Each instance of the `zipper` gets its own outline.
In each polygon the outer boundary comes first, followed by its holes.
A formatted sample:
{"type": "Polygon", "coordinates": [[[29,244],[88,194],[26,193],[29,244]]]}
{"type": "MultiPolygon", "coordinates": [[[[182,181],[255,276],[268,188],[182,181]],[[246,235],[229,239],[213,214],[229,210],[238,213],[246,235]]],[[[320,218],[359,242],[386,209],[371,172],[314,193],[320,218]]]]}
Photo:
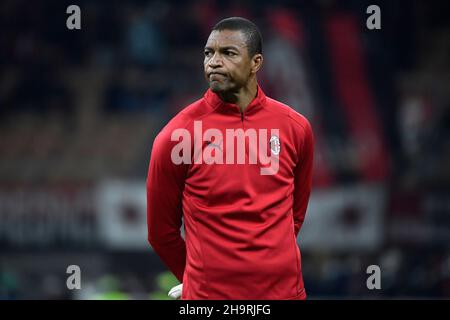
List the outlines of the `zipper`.
{"type": "MultiPolygon", "coordinates": [[[[245,150],[245,163],[248,163],[249,159],[249,143],[246,136],[244,134],[245,150]]],[[[241,111],[241,118],[242,128],[244,131],[245,133],[244,117],[245,119],[244,112],[241,111]]]]}

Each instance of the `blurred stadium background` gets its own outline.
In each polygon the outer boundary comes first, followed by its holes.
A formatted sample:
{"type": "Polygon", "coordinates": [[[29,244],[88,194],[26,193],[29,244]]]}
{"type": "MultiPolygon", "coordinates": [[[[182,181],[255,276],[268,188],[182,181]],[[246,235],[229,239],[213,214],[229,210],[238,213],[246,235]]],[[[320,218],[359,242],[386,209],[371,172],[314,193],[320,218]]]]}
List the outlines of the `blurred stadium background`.
{"type": "Polygon", "coordinates": [[[300,234],[305,285],[310,298],[450,298],[450,4],[445,1],[331,1],[226,1],[72,1],[40,1],[2,0],[0,7],[0,299],[163,299],[174,280],[146,242],[145,181],[153,138],[163,125],[184,106],[200,97],[207,88],[202,73],[203,47],[212,25],[226,16],[243,16],[255,21],[263,33],[265,62],[259,78],[267,94],[294,107],[311,120],[317,138],[314,189],[304,226],[300,234]],[[66,267],[73,264],[81,266],[81,290],[66,289],[66,267]],[[381,267],[381,290],[368,291],[366,268],[373,263],[381,267]],[[68,30],[66,8],[71,3],[81,7],[81,30],[68,30]],[[381,9],[381,30],[368,30],[366,8],[377,3],[381,9]]]}

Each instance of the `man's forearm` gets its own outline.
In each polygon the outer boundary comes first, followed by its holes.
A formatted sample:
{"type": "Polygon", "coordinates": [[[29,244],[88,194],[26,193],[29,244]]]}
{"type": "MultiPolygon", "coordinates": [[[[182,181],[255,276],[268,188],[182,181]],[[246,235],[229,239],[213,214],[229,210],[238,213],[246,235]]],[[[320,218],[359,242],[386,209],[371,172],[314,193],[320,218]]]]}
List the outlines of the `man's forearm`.
{"type": "Polygon", "coordinates": [[[152,237],[151,232],[149,235],[149,242],[154,250],[170,270],[181,283],[183,281],[183,277],[186,261],[186,247],[185,242],[181,236],[181,235],[170,237],[165,236],[165,239],[160,237],[152,237]]]}

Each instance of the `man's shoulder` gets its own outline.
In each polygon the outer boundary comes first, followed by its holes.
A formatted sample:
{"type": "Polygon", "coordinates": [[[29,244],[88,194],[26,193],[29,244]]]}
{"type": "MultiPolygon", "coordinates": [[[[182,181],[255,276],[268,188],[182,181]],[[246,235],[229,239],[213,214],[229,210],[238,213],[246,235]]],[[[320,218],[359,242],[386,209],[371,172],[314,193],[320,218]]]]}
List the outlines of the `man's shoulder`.
{"type": "Polygon", "coordinates": [[[302,114],[290,106],[272,98],[267,97],[267,107],[268,111],[272,112],[286,118],[290,120],[289,123],[293,124],[293,125],[302,127],[305,130],[310,130],[311,126],[309,120],[302,114]]]}
{"type": "Polygon", "coordinates": [[[189,130],[190,125],[193,121],[202,117],[207,114],[210,110],[206,104],[203,97],[195,101],[182,108],[180,112],[170,119],[168,123],[162,128],[158,136],[164,136],[171,135],[174,130],[179,129],[185,129],[189,130]]]}
{"type": "Polygon", "coordinates": [[[174,119],[178,117],[179,117],[185,120],[193,120],[198,119],[202,117],[212,111],[212,110],[204,98],[205,97],[202,97],[184,107],[174,118],[174,119]]]}

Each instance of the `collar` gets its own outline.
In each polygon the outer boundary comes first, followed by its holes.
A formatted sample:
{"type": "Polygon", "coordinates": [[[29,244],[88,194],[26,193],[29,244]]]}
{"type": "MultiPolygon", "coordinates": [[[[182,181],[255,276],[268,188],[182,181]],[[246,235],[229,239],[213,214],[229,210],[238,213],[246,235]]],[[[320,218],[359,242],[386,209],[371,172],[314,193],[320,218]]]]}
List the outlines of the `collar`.
{"type": "MultiPolygon", "coordinates": [[[[219,96],[219,95],[211,91],[209,88],[204,95],[204,98],[210,106],[214,109],[216,109],[221,112],[228,113],[241,113],[240,107],[236,104],[224,102],[219,96]]],[[[266,96],[265,94],[258,84],[257,87],[257,95],[250,103],[244,111],[244,114],[247,115],[256,112],[261,109],[264,105],[266,100],[266,96]]]]}

